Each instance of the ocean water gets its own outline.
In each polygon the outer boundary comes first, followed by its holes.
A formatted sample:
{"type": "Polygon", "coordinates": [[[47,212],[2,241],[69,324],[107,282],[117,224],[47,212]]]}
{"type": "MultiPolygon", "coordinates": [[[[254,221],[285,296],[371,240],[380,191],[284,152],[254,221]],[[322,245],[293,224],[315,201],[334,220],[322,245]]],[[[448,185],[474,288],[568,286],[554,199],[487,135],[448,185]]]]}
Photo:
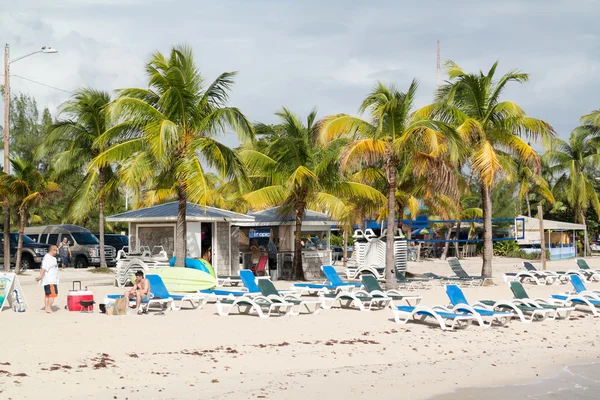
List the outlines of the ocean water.
{"type": "Polygon", "coordinates": [[[585,399],[600,399],[600,363],[582,365],[575,365],[564,367],[559,373],[549,377],[543,378],[527,384],[510,385],[491,387],[467,388],[460,388],[451,393],[433,397],[432,400],[475,400],[484,399],[488,400],[521,399],[543,399],[562,400],[585,399]]]}

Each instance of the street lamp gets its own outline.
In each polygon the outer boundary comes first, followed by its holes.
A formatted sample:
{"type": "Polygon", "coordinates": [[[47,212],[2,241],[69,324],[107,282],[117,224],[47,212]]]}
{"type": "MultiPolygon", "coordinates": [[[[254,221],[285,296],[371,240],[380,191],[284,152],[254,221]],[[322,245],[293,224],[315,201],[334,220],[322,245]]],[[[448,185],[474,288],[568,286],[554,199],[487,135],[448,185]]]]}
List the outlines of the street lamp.
{"type": "MultiPolygon", "coordinates": [[[[4,172],[8,174],[10,171],[9,148],[9,140],[10,120],[9,116],[10,108],[10,94],[9,73],[10,65],[13,63],[35,54],[42,53],[50,54],[59,52],[57,50],[47,46],[42,47],[41,49],[17,58],[10,60],[10,48],[8,42],[5,46],[4,61],[4,89],[5,99],[4,122],[4,172]]],[[[5,271],[10,271],[10,240],[9,236],[10,232],[10,213],[8,196],[4,200],[4,265],[5,271]]]]}

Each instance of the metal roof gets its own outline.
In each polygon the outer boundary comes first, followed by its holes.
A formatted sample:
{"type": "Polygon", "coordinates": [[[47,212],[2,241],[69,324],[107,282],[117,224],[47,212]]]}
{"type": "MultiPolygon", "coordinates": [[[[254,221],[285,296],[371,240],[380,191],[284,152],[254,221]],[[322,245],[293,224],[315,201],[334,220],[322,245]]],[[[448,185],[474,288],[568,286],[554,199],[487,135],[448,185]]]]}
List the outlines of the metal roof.
{"type": "MultiPolygon", "coordinates": [[[[176,201],[146,208],[124,212],[110,216],[105,219],[109,222],[153,222],[176,221],[178,213],[178,202],[176,201]]],[[[246,221],[252,221],[255,219],[251,216],[230,211],[208,206],[205,207],[200,205],[188,202],[186,208],[186,221],[193,221],[207,222],[218,221],[237,222],[246,221]]]]}
{"type": "MultiPolygon", "coordinates": [[[[250,212],[249,216],[253,217],[254,221],[244,221],[236,224],[237,226],[246,227],[291,225],[295,224],[295,220],[291,212],[287,215],[281,216],[279,212],[279,207],[274,207],[268,209],[256,212],[250,212]]],[[[303,221],[303,226],[328,226],[335,225],[337,221],[334,221],[326,214],[306,209],[303,221]]]]}

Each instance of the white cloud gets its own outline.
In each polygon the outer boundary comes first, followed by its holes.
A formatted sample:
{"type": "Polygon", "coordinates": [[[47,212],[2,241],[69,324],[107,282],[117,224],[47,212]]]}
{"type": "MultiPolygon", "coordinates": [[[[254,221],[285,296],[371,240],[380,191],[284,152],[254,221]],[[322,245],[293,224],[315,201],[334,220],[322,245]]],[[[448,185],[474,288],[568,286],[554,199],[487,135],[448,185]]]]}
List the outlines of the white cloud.
{"type": "MultiPolygon", "coordinates": [[[[494,3],[475,1],[424,3],[389,1],[368,2],[352,0],[286,2],[266,0],[241,1],[91,0],[22,0],[7,3],[0,17],[0,41],[9,42],[14,57],[50,44],[60,51],[55,55],[37,55],[14,64],[13,73],[68,90],[87,85],[103,89],[145,85],[143,66],[154,50],[167,51],[173,44],[186,43],[193,47],[199,68],[209,81],[224,71],[240,71],[230,102],[242,109],[252,120],[274,122],[273,112],[285,105],[303,116],[315,105],[322,115],[337,112],[355,112],[362,99],[378,80],[394,83],[403,90],[414,77],[420,81],[418,105],[430,103],[435,84],[435,40],[442,40],[442,60],[453,59],[469,71],[487,70],[494,61],[500,59],[500,73],[516,67],[531,74],[531,83],[511,86],[505,96],[524,106],[531,115],[548,119],[564,135],[576,125],[578,116],[597,108],[599,48],[597,25],[599,10],[597,1],[579,1],[576,7],[565,0],[549,2],[508,0],[494,3]]],[[[29,93],[53,111],[69,95],[58,91],[13,78],[12,89],[29,93]]]]}

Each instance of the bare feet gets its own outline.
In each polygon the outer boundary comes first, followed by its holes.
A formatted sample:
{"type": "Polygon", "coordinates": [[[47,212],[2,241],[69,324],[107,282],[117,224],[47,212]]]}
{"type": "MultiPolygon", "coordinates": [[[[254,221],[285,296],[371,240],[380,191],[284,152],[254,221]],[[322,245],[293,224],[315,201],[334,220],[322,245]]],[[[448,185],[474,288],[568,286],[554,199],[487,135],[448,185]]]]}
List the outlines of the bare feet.
{"type": "Polygon", "coordinates": [[[45,312],[49,314],[53,314],[53,313],[52,309],[47,309],[46,307],[45,312]]]}

